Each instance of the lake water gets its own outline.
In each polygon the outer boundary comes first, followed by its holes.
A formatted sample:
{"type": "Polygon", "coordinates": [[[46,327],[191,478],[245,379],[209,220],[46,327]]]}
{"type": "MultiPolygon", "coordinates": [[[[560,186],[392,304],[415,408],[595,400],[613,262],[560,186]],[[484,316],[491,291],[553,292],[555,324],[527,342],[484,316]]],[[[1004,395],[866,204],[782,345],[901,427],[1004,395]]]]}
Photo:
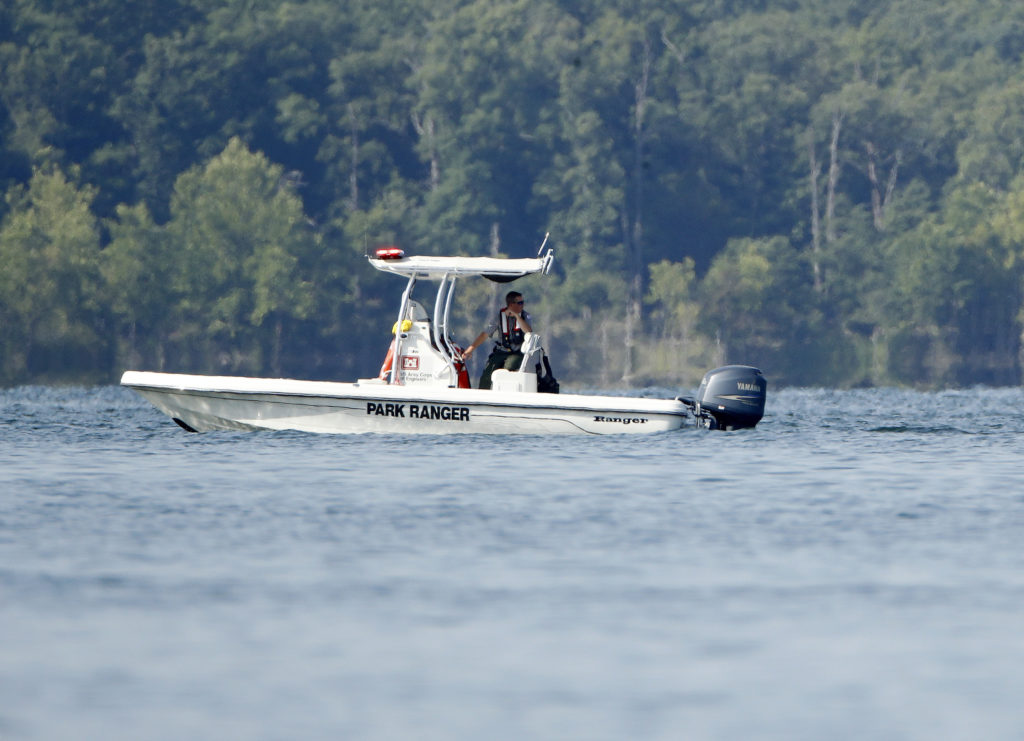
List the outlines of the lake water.
{"type": "Polygon", "coordinates": [[[716,433],[687,430],[643,438],[317,436],[291,433],[186,433],[133,394],[117,388],[53,389],[31,387],[0,392],[0,739],[139,741],[226,739],[1024,739],[1024,391],[979,389],[951,392],[770,390],[767,416],[755,431],[716,433]]]}

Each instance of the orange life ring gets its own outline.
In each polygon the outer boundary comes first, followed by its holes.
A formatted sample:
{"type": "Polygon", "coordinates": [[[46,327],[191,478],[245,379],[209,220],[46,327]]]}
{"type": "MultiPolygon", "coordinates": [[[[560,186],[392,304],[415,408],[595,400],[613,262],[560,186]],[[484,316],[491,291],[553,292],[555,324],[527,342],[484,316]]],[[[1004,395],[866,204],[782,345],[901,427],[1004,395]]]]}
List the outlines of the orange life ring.
{"type": "Polygon", "coordinates": [[[386,356],[378,377],[380,379],[386,379],[388,372],[392,370],[395,344],[393,340],[387,352],[386,356]]]}

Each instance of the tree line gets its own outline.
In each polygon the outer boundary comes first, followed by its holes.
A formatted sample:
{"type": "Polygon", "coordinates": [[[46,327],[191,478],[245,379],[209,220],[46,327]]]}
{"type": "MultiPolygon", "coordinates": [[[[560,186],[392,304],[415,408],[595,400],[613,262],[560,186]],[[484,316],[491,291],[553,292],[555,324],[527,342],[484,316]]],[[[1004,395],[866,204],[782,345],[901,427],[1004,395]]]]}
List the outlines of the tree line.
{"type": "MultiPolygon", "coordinates": [[[[611,386],[693,383],[707,367],[726,362],[755,363],[776,385],[1004,385],[1021,383],[1024,256],[1024,5],[984,0],[797,0],[737,3],[717,0],[352,0],[21,0],[0,6],[0,190],[0,383],[111,382],[125,368],[346,379],[375,373],[386,348],[401,284],[367,266],[364,254],[390,243],[411,253],[532,256],[547,231],[558,256],[553,276],[525,279],[521,287],[560,377],[571,384],[611,386]]],[[[500,289],[464,283],[457,317],[467,342],[497,306],[500,289]]]]}

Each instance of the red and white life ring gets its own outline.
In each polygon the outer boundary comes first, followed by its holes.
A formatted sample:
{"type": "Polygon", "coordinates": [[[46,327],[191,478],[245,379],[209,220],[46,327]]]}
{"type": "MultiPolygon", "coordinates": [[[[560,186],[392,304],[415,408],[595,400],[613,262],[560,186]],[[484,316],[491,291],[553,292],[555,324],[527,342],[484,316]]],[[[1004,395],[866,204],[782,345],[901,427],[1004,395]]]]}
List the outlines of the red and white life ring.
{"type": "Polygon", "coordinates": [[[394,340],[392,340],[381,368],[378,378],[381,379],[386,379],[388,373],[392,370],[394,355],[394,351],[395,345],[394,340]]]}

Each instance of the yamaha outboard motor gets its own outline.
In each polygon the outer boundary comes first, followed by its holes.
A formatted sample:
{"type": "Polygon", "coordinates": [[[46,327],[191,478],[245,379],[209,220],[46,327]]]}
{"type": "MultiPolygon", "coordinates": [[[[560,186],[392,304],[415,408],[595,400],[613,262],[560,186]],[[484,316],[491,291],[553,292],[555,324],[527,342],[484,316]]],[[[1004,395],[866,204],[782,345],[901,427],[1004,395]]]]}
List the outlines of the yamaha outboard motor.
{"type": "Polygon", "coordinates": [[[728,365],[709,371],[703,378],[695,400],[684,398],[679,399],[692,407],[698,426],[713,429],[733,430],[755,427],[763,416],[766,399],[766,380],[758,368],[740,365],[728,365]]]}

